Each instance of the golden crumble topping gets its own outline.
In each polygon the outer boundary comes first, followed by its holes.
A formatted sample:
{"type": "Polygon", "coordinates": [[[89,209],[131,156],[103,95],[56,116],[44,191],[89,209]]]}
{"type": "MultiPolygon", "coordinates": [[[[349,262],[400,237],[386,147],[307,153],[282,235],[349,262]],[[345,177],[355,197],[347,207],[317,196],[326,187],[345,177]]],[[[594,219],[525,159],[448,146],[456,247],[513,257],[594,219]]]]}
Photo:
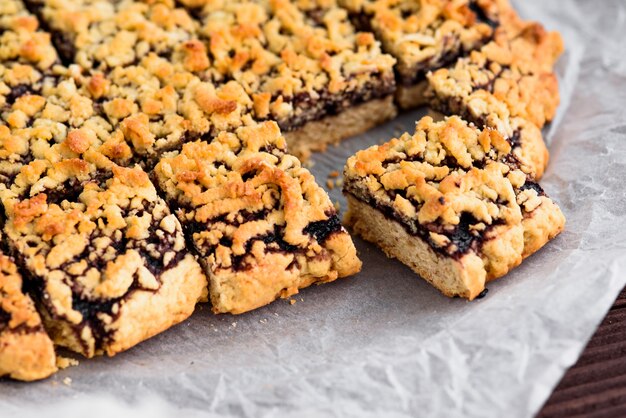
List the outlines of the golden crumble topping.
{"type": "Polygon", "coordinates": [[[16,332],[43,332],[43,328],[41,324],[41,319],[36,311],[32,300],[22,292],[22,279],[14,262],[6,255],[0,251],[0,333],[11,331],[16,332]]]}
{"type": "Polygon", "coordinates": [[[208,45],[213,73],[216,78],[237,80],[253,98],[257,119],[275,119],[284,130],[295,128],[311,120],[339,112],[345,107],[372,99],[388,96],[394,89],[393,58],[380,52],[379,44],[370,33],[356,32],[344,9],[339,8],[334,0],[302,0],[298,1],[276,0],[199,1],[194,0],[185,2],[196,9],[202,20],[201,35],[208,45]]]}
{"type": "MultiPolygon", "coordinates": [[[[524,118],[540,128],[554,117],[559,101],[558,81],[553,71],[554,64],[563,50],[563,43],[557,32],[546,32],[541,25],[532,22],[523,24],[515,33],[503,29],[497,31],[494,39],[478,51],[473,51],[469,57],[459,60],[451,69],[440,69],[429,76],[429,91],[427,95],[434,107],[447,113],[457,113],[477,123],[497,128],[507,124],[507,116],[524,118]],[[490,101],[502,102],[497,107],[489,105],[490,101]],[[497,119],[489,122],[488,118],[497,119]]],[[[503,133],[511,135],[511,128],[505,125],[503,133]]]]}
{"type": "Polygon", "coordinates": [[[0,377],[7,375],[15,379],[29,381],[41,379],[47,377],[56,371],[54,348],[52,342],[44,330],[41,319],[32,300],[22,289],[22,278],[12,258],[6,255],[0,249],[0,377]]]}
{"type": "Polygon", "coordinates": [[[5,229],[10,244],[31,276],[48,323],[57,344],[68,346],[89,357],[117,343],[115,334],[125,327],[117,321],[121,311],[137,291],[158,292],[163,284],[161,277],[187,258],[193,259],[187,252],[180,224],[157,193],[147,174],[139,168],[124,168],[116,165],[105,157],[92,151],[87,151],[82,159],[66,159],[56,162],[36,159],[18,177],[11,189],[0,192],[7,216],[5,229]]]}
{"type": "Polygon", "coordinates": [[[203,44],[194,41],[197,24],[184,9],[175,7],[174,0],[146,0],[142,1],[124,0],[78,0],[70,2],[62,0],[39,0],[39,12],[58,39],[57,46],[66,61],[78,63],[84,69],[107,71],[122,66],[136,64],[148,54],[153,53],[166,58],[181,68],[200,72],[209,66],[203,44]]]}
{"type": "Polygon", "coordinates": [[[49,34],[39,30],[39,23],[35,16],[28,13],[21,2],[16,0],[5,0],[0,5],[0,110],[14,102],[16,98],[26,94],[39,92],[44,81],[44,76],[52,72],[53,66],[59,63],[56,52],[51,43],[49,34]]]}
{"type": "Polygon", "coordinates": [[[269,303],[279,295],[287,296],[296,292],[302,279],[312,281],[330,281],[356,272],[361,268],[352,242],[338,220],[333,204],[311,174],[301,166],[296,158],[285,153],[285,142],[276,123],[267,122],[257,126],[241,128],[234,133],[222,133],[210,142],[199,141],[185,144],[182,151],[162,159],[155,169],[157,180],[172,206],[180,209],[176,212],[211,278],[212,300],[215,311],[238,313],[269,303]],[[246,293],[254,293],[259,281],[267,281],[253,301],[246,293]],[[239,294],[239,299],[228,300],[229,289],[239,294]]]}
{"type": "Polygon", "coordinates": [[[429,71],[451,64],[459,57],[479,47],[489,41],[494,29],[505,15],[514,14],[513,10],[506,0],[463,0],[459,1],[437,0],[340,0],[341,4],[349,10],[355,20],[363,29],[372,30],[382,42],[385,51],[393,55],[398,61],[396,69],[399,74],[401,83],[408,86],[416,83],[429,71]]]}
{"type": "Polygon", "coordinates": [[[1,188],[11,184],[23,166],[36,159],[47,158],[55,145],[67,142],[65,146],[55,150],[56,158],[74,157],[101,142],[110,135],[112,128],[110,124],[96,114],[92,100],[80,93],[80,88],[70,76],[46,77],[41,86],[39,94],[27,94],[17,97],[12,104],[1,113],[0,122],[0,172],[1,188]]]}
{"type": "MultiPolygon", "coordinates": [[[[432,118],[426,117],[418,122],[413,135],[407,133],[381,146],[375,146],[359,152],[348,160],[345,170],[344,191],[381,211],[404,226],[409,233],[420,237],[440,254],[456,257],[473,250],[484,259],[487,271],[497,276],[498,260],[516,245],[489,245],[493,238],[505,236],[513,242],[524,243],[526,231],[519,227],[540,205],[554,205],[520,167],[519,162],[510,152],[511,146],[498,131],[488,129],[480,130],[457,117],[451,117],[441,122],[433,122],[432,118]]],[[[516,251],[520,261],[524,251],[523,244],[516,251]]],[[[563,217],[555,204],[559,216],[563,217]]]]}

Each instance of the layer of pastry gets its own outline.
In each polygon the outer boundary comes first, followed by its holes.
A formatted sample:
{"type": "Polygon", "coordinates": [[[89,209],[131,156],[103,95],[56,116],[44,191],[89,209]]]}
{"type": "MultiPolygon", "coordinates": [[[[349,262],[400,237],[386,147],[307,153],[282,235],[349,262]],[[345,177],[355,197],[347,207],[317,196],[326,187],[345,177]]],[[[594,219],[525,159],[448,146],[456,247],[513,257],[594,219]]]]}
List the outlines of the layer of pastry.
{"type": "Polygon", "coordinates": [[[480,130],[455,116],[436,123],[428,116],[417,123],[415,134],[406,134],[385,144],[359,152],[348,160],[345,170],[344,191],[352,203],[346,219],[361,236],[382,246],[385,252],[403,261],[445,293],[473,299],[482,291],[485,282],[502,276],[517,265],[526,257],[540,248],[562,230],[565,220],[557,205],[551,201],[529,175],[528,171],[511,151],[511,144],[495,130],[480,130]],[[397,238],[416,250],[412,259],[401,244],[390,245],[397,238]],[[391,235],[381,236],[387,227],[391,235]],[[399,234],[398,224],[407,234],[399,234]],[[378,217],[371,216],[372,211],[380,212],[378,217]],[[367,205],[373,210],[362,210],[367,205]]]}
{"type": "Polygon", "coordinates": [[[56,372],[56,358],[52,342],[43,328],[41,319],[30,297],[22,292],[23,282],[16,265],[10,257],[0,250],[0,377],[5,376],[20,380],[31,381],[45,378],[56,372]]]}
{"type": "Polygon", "coordinates": [[[330,199],[308,171],[302,167],[297,159],[285,152],[286,142],[275,122],[266,122],[257,126],[240,128],[236,133],[221,133],[212,142],[201,141],[186,143],[181,152],[164,157],[155,168],[155,178],[171,206],[178,208],[176,212],[209,277],[211,301],[215,312],[242,313],[267,304],[279,297],[288,297],[314,282],[327,282],[357,273],[361,265],[350,237],[342,227],[330,199]]]}
{"type": "Polygon", "coordinates": [[[0,5],[0,110],[11,104],[19,97],[26,94],[39,92],[46,76],[51,76],[53,68],[59,61],[55,50],[51,43],[49,34],[39,30],[39,24],[36,17],[28,12],[20,0],[4,0],[0,5]]]}
{"type": "Polygon", "coordinates": [[[512,135],[513,129],[507,120],[518,117],[528,120],[540,128],[554,117],[559,101],[558,81],[552,67],[564,49],[560,35],[555,32],[548,32],[539,24],[532,22],[499,29],[493,40],[478,51],[472,52],[469,57],[458,60],[454,66],[436,71],[429,76],[429,90],[426,95],[431,106],[447,114],[458,114],[478,124],[500,129],[505,135],[512,135]],[[498,106],[491,104],[494,99],[503,104],[498,106]]]}
{"type": "MultiPolygon", "coordinates": [[[[458,58],[482,46],[490,40],[495,27],[502,21],[514,17],[514,12],[506,0],[464,0],[452,2],[448,1],[412,0],[340,0],[340,4],[348,9],[353,20],[360,29],[373,31],[381,42],[385,51],[397,59],[396,71],[398,84],[408,88],[420,83],[427,73],[454,63],[458,58]]],[[[410,106],[419,101],[402,100],[400,104],[410,106]]]]}
{"type": "Polygon", "coordinates": [[[293,131],[286,132],[284,135],[287,141],[289,153],[303,160],[307,160],[312,152],[325,151],[329,145],[337,144],[343,139],[360,134],[374,127],[394,118],[397,114],[397,110],[394,104],[392,95],[381,99],[376,99],[347,109],[337,115],[327,116],[320,120],[308,122],[303,126],[293,131]]]}
{"type": "Polygon", "coordinates": [[[381,52],[379,43],[371,33],[358,33],[350,22],[346,11],[337,6],[335,0],[301,0],[297,1],[277,0],[212,2],[201,0],[185,0],[185,4],[202,20],[200,35],[207,44],[214,76],[223,80],[237,80],[254,99],[256,119],[275,119],[284,132],[295,130],[308,122],[321,119],[328,115],[335,115],[358,104],[386,97],[394,91],[393,58],[381,52]]]}
{"type": "Polygon", "coordinates": [[[26,279],[44,320],[46,328],[56,344],[67,347],[88,357],[104,352],[110,355],[120,352],[185,319],[192,313],[198,300],[206,296],[206,278],[194,256],[187,251],[180,223],[157,194],[146,173],[138,168],[124,168],[116,165],[100,154],[87,150],[83,159],[35,160],[22,170],[11,188],[0,193],[7,217],[5,230],[11,250],[28,275],[26,279]]]}

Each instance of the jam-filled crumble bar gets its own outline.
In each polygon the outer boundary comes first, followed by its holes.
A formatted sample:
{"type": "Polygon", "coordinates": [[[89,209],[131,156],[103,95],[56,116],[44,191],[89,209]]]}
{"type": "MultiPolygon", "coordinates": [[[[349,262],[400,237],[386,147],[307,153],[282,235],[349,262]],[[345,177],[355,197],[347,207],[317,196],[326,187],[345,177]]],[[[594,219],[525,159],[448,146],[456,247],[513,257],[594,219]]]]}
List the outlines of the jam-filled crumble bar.
{"type": "Polygon", "coordinates": [[[511,152],[511,144],[496,130],[480,130],[455,116],[438,123],[426,116],[417,125],[413,135],[407,133],[385,144],[359,152],[348,160],[345,170],[344,190],[349,204],[346,220],[357,234],[381,247],[389,256],[399,259],[446,295],[475,299],[483,290],[487,281],[501,277],[562,231],[565,220],[558,206],[547,197],[539,185],[528,174],[529,170],[511,152]]]}
{"type": "Polygon", "coordinates": [[[337,6],[335,0],[262,0],[258,1],[244,0],[217,2],[202,0],[187,0],[186,3],[202,21],[201,36],[205,41],[210,54],[212,73],[217,80],[237,80],[253,98],[256,120],[276,120],[288,140],[290,153],[306,158],[310,152],[324,150],[328,144],[362,132],[393,117],[396,113],[391,97],[395,87],[393,69],[394,59],[380,51],[380,44],[371,33],[357,32],[349,20],[346,11],[337,6]]]}
{"type": "Polygon", "coordinates": [[[266,122],[257,126],[240,128],[236,133],[221,133],[212,142],[200,141],[185,144],[181,152],[163,158],[155,169],[156,179],[172,207],[178,208],[176,212],[209,277],[210,294],[214,312],[242,313],[267,304],[279,297],[287,297],[316,282],[326,282],[357,273],[361,266],[351,239],[341,225],[333,205],[324,191],[316,184],[313,176],[292,156],[285,152],[286,141],[275,122],[266,122]]]}
{"type": "MultiPolygon", "coordinates": [[[[497,30],[494,40],[479,50],[471,53],[469,57],[461,59],[451,68],[439,70],[429,75],[429,86],[426,95],[431,106],[436,110],[448,115],[456,114],[479,125],[496,129],[508,137],[536,136],[541,134],[537,131],[553,118],[559,102],[558,82],[552,68],[563,50],[562,40],[556,32],[546,32],[541,25],[533,22],[519,22],[521,23],[497,30]]],[[[525,153],[527,159],[535,162],[538,178],[547,164],[547,151],[538,149],[539,153],[529,150],[525,153]]]]}
{"type": "Polygon", "coordinates": [[[56,371],[56,358],[52,342],[43,328],[41,319],[30,297],[22,292],[22,278],[13,260],[0,249],[0,376],[9,376],[15,379],[29,381],[46,378],[56,371]]]}
{"type": "Polygon", "coordinates": [[[360,29],[373,31],[381,41],[385,51],[397,59],[396,70],[398,87],[395,97],[401,108],[412,108],[424,103],[423,94],[425,86],[425,77],[427,73],[454,63],[458,58],[480,47],[489,41],[496,27],[515,18],[515,13],[506,0],[463,0],[454,2],[441,0],[340,0],[340,4],[348,9],[353,20],[360,29]]]}
{"type": "Polygon", "coordinates": [[[13,187],[0,193],[7,217],[5,229],[10,247],[27,274],[26,279],[41,313],[46,327],[55,343],[90,357],[100,353],[115,355],[189,317],[199,299],[206,298],[206,279],[195,257],[187,251],[180,223],[158,195],[147,174],[139,168],[124,168],[116,165],[102,155],[88,150],[83,159],[35,160],[22,170],[13,187]]]}

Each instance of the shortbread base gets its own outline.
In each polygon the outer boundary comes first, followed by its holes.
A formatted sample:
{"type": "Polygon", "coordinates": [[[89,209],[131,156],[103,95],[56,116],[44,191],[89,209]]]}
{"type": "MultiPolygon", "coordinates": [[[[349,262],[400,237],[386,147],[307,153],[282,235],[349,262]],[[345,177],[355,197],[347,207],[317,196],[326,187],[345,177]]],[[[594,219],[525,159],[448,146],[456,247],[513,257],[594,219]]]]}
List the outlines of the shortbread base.
{"type": "Polygon", "coordinates": [[[406,110],[413,109],[424,105],[428,102],[425,97],[425,92],[428,86],[427,80],[424,80],[412,86],[408,86],[398,85],[395,96],[396,102],[401,110],[406,110]]]}
{"type": "Polygon", "coordinates": [[[283,133],[287,141],[289,152],[303,161],[307,160],[313,152],[324,152],[329,145],[336,144],[345,139],[362,133],[393,118],[397,115],[397,109],[393,102],[393,96],[388,96],[384,98],[372,100],[345,110],[338,115],[328,116],[320,120],[309,122],[296,130],[283,133]]]}

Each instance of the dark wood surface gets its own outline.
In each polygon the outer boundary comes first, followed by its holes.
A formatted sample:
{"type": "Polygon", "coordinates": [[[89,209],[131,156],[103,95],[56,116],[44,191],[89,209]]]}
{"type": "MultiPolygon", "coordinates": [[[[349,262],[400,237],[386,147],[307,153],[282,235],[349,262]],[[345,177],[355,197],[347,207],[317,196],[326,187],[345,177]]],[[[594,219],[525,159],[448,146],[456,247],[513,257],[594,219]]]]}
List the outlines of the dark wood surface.
{"type": "Polygon", "coordinates": [[[566,374],[542,409],[538,416],[542,418],[555,417],[626,417],[626,289],[623,289],[610,311],[588,344],[579,360],[566,374]]]}

